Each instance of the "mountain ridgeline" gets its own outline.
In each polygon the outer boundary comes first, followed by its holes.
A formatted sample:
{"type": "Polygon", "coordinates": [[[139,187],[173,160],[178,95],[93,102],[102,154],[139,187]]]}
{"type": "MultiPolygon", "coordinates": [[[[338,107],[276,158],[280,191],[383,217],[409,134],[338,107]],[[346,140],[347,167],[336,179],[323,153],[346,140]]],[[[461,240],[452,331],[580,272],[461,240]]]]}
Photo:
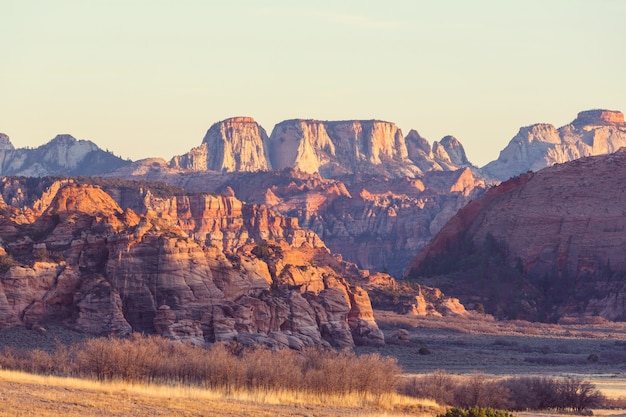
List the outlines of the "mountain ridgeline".
{"type": "Polygon", "coordinates": [[[22,148],[16,150],[7,135],[0,134],[0,176],[17,175],[33,177],[38,177],[50,175],[78,175],[82,176],[97,175],[113,171],[130,164],[132,162],[116,156],[110,152],[101,149],[91,141],[78,140],[69,135],[58,135],[48,143],[34,149],[22,148]]]}
{"type": "Polygon", "coordinates": [[[410,131],[406,138],[394,123],[373,120],[367,121],[347,121],[287,120],[276,125],[269,138],[263,129],[250,117],[237,117],[218,122],[209,129],[201,145],[186,154],[174,157],[170,163],[170,167],[200,171],[213,170],[231,172],[251,172],[271,169],[278,170],[293,168],[306,173],[319,173],[326,178],[333,178],[360,173],[394,178],[401,177],[416,177],[430,170],[454,170],[471,165],[460,142],[450,136],[432,146],[415,131],[410,131]]]}

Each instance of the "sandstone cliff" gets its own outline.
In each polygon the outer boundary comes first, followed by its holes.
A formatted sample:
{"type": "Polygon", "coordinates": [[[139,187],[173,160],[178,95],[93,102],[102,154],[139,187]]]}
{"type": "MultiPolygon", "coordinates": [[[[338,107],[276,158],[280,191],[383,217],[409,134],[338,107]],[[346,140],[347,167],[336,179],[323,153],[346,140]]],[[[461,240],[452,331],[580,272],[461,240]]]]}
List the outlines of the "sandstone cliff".
{"type": "Polygon", "coordinates": [[[359,172],[372,174],[377,173],[390,177],[403,176],[415,176],[420,172],[409,160],[406,144],[402,133],[395,124],[381,121],[352,121],[324,122],[312,120],[290,120],[279,123],[274,129],[270,138],[270,155],[274,168],[279,169],[290,167],[309,173],[319,172],[323,177],[338,177],[359,172]]]}
{"type": "Polygon", "coordinates": [[[193,191],[219,193],[228,188],[234,191],[237,198],[250,203],[261,204],[285,216],[296,218],[301,226],[313,230],[334,253],[341,254],[347,261],[355,263],[361,268],[376,271],[385,271],[399,277],[415,253],[428,242],[444,223],[469,201],[483,193],[490,185],[468,168],[457,171],[436,170],[428,172],[419,179],[401,178],[393,179],[362,175],[343,176],[342,180],[322,178],[319,174],[307,174],[294,170],[252,173],[180,173],[152,159],[148,164],[137,163],[127,169],[108,175],[124,178],[138,178],[164,182],[193,191]]]}
{"type": "Polygon", "coordinates": [[[214,170],[231,172],[236,171],[256,171],[269,169],[271,166],[268,161],[266,149],[268,139],[265,130],[249,117],[237,117],[224,120],[211,126],[204,138],[201,145],[193,149],[186,154],[174,157],[171,162],[171,166],[198,171],[214,170]]]}
{"type": "Polygon", "coordinates": [[[416,257],[407,268],[406,275],[413,278],[426,277],[424,282],[442,288],[448,295],[460,297],[464,303],[480,302],[491,312],[502,316],[549,320],[555,320],[565,315],[598,315],[613,320],[626,320],[626,311],[623,302],[626,289],[626,242],[623,238],[626,221],[623,211],[626,199],[621,191],[626,177],[626,152],[620,151],[609,155],[584,158],[514,178],[492,189],[460,210],[416,257]]]}
{"type": "Polygon", "coordinates": [[[399,128],[393,123],[375,120],[361,121],[325,121],[294,119],[281,122],[275,126],[269,139],[263,129],[253,119],[245,117],[235,117],[215,124],[210,128],[201,145],[186,154],[174,157],[170,163],[170,167],[198,171],[250,172],[271,169],[281,170],[287,168],[294,168],[306,173],[319,173],[326,178],[336,178],[359,173],[394,178],[407,176],[415,177],[429,170],[454,170],[471,165],[465,156],[462,144],[452,137],[444,138],[440,144],[435,142],[433,146],[437,152],[430,152],[430,145],[426,144],[429,150],[419,155],[414,152],[412,138],[405,138],[399,128]],[[452,159],[448,156],[448,151],[452,152],[452,159]]]}
{"type": "Polygon", "coordinates": [[[296,348],[317,345],[348,347],[356,344],[382,344],[383,337],[374,320],[368,294],[354,284],[365,275],[354,266],[336,259],[314,233],[301,229],[296,220],[276,215],[263,206],[243,203],[231,195],[158,195],[145,184],[101,182],[101,186],[78,183],[74,180],[51,183],[47,180],[5,179],[0,190],[10,203],[3,206],[0,227],[2,251],[0,258],[0,326],[44,326],[50,322],[62,322],[75,329],[95,334],[126,334],[132,331],[153,332],[177,339],[201,343],[236,340],[241,343],[296,348]]]}
{"type": "Polygon", "coordinates": [[[614,152],[621,147],[626,145],[626,126],[623,113],[617,111],[599,110],[590,110],[579,113],[577,118],[571,123],[558,129],[549,124],[538,124],[527,127],[521,128],[519,132],[501,152],[499,158],[483,167],[482,172],[486,175],[502,181],[528,171],[537,171],[545,167],[587,156],[598,155],[614,152]]]}

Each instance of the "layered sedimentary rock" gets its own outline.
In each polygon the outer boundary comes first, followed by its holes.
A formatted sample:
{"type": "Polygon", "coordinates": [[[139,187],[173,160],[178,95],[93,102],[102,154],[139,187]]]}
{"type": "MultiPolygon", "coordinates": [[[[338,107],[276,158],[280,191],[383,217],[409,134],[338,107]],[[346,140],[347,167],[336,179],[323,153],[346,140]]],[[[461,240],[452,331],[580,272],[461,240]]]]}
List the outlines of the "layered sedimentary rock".
{"type": "Polygon", "coordinates": [[[407,176],[415,177],[428,170],[453,170],[470,165],[459,142],[448,138],[442,140],[441,152],[434,154],[429,150],[422,155],[409,154],[409,147],[413,146],[409,138],[405,139],[400,129],[393,123],[375,120],[325,121],[296,119],[284,121],[275,126],[269,139],[263,129],[253,119],[245,117],[235,117],[215,124],[210,128],[201,145],[186,154],[174,157],[170,163],[170,167],[199,171],[217,171],[236,172],[294,168],[306,173],[319,173],[326,178],[336,178],[346,175],[358,174],[379,175],[392,178],[407,176]],[[447,149],[454,153],[453,160],[447,154],[447,149]]]}
{"type": "Polygon", "coordinates": [[[549,124],[538,124],[521,128],[519,132],[501,152],[498,159],[491,162],[482,168],[483,174],[500,180],[505,180],[528,171],[537,171],[545,167],[574,160],[583,157],[611,153],[626,145],[626,126],[623,113],[618,111],[600,110],[581,111],[573,122],[558,129],[549,124]]]}
{"type": "Polygon", "coordinates": [[[626,197],[621,191],[626,180],[626,153],[622,150],[610,155],[589,157],[544,169],[536,173],[527,173],[493,188],[460,210],[412,261],[405,275],[415,278],[432,277],[425,282],[442,288],[448,295],[457,296],[465,303],[480,302],[491,312],[505,316],[550,320],[569,315],[598,315],[613,320],[626,320],[626,311],[623,302],[626,291],[626,240],[624,234],[626,223],[623,208],[626,204],[626,197]]]}
{"type": "Polygon", "coordinates": [[[269,169],[271,166],[268,161],[266,149],[268,138],[265,130],[249,117],[234,117],[219,122],[211,126],[199,147],[194,148],[186,154],[174,157],[171,162],[172,166],[187,169],[199,171],[213,170],[230,172],[237,171],[256,171],[269,169]]]}
{"type": "MultiPolygon", "coordinates": [[[[377,271],[386,271],[395,276],[399,276],[415,253],[428,242],[444,223],[469,201],[484,192],[490,185],[468,168],[457,171],[430,171],[420,179],[404,178],[392,179],[361,175],[343,177],[341,181],[336,179],[324,179],[318,174],[307,174],[293,170],[285,170],[278,172],[220,174],[207,172],[180,174],[152,161],[148,169],[140,164],[134,165],[139,178],[162,181],[193,191],[220,193],[228,188],[241,200],[265,206],[288,217],[296,218],[300,226],[313,230],[334,253],[341,254],[345,260],[355,263],[362,268],[377,271]]],[[[124,177],[133,177],[133,172],[125,170],[115,174],[124,177]]]]}
{"type": "Polygon", "coordinates": [[[454,162],[447,155],[443,156],[431,152],[429,143],[412,130],[406,139],[394,123],[374,120],[370,121],[339,121],[287,120],[276,125],[269,140],[269,153],[274,169],[295,168],[308,173],[319,173],[326,178],[339,178],[346,175],[359,174],[379,175],[392,178],[408,176],[414,177],[431,170],[453,170],[470,165],[466,158],[461,144],[457,141],[453,143],[448,139],[444,139],[445,146],[454,152],[454,162]]]}
{"type": "Polygon", "coordinates": [[[0,327],[17,325],[44,326],[50,322],[62,322],[75,329],[94,334],[126,334],[136,331],[161,334],[175,339],[201,343],[236,340],[243,344],[260,343],[274,347],[336,346],[349,347],[355,344],[384,344],[382,334],[374,321],[367,293],[354,284],[368,273],[335,258],[314,233],[301,229],[297,221],[276,215],[263,206],[244,204],[231,195],[157,196],[143,185],[133,186],[105,183],[99,186],[69,181],[49,184],[43,191],[40,186],[50,180],[30,181],[15,179],[3,182],[1,191],[12,203],[3,206],[0,233],[4,253],[0,257],[0,327]]]}

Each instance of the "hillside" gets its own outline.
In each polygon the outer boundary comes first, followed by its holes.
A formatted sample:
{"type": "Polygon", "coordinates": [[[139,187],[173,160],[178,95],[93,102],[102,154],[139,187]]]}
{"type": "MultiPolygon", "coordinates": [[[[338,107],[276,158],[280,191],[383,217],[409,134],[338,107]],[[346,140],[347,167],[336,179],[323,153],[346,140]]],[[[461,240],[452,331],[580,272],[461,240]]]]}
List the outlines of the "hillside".
{"type": "Polygon", "coordinates": [[[624,297],[626,288],[626,241],[623,237],[626,221],[623,211],[626,201],[623,184],[626,179],[626,152],[622,149],[614,154],[585,158],[519,176],[493,188],[458,212],[411,262],[405,273],[407,277],[436,286],[467,303],[482,303],[487,311],[503,317],[553,321],[566,316],[599,316],[612,320],[626,320],[624,297]]]}

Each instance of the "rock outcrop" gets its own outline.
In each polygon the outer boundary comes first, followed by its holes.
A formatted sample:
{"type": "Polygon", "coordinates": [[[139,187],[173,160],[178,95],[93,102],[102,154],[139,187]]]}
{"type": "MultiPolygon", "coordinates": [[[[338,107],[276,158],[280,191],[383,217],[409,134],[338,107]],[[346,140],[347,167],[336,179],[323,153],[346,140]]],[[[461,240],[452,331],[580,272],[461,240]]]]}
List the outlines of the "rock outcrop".
{"type": "Polygon", "coordinates": [[[270,136],[269,150],[274,169],[295,168],[308,173],[318,172],[323,176],[328,178],[357,173],[379,173],[388,177],[407,176],[414,177],[420,173],[408,158],[408,153],[404,137],[395,124],[381,121],[350,121],[326,122],[311,120],[290,120],[278,123],[270,136]]]}
{"type": "Polygon", "coordinates": [[[114,183],[98,180],[99,186],[73,180],[49,183],[49,179],[38,180],[15,179],[3,181],[1,191],[12,203],[3,206],[0,227],[2,251],[0,258],[0,327],[19,325],[42,327],[51,322],[62,322],[74,329],[94,334],[127,334],[133,331],[156,333],[175,339],[199,343],[226,341],[300,349],[307,346],[351,347],[355,344],[383,344],[383,337],[374,320],[368,294],[355,283],[368,273],[335,258],[314,233],[300,228],[296,219],[283,218],[260,205],[244,204],[226,191],[223,195],[167,195],[162,187],[150,191],[149,184],[114,183]]]}
{"type": "Polygon", "coordinates": [[[471,165],[467,159],[461,144],[456,139],[449,137],[442,140],[440,153],[433,154],[427,141],[428,150],[417,156],[411,138],[405,139],[400,129],[393,123],[378,120],[326,121],[296,119],[284,121],[275,126],[269,139],[259,124],[249,117],[236,117],[217,123],[210,128],[201,145],[186,154],[174,157],[169,167],[197,171],[251,172],[271,169],[280,170],[287,168],[294,168],[306,173],[318,173],[327,179],[356,174],[379,175],[391,178],[418,176],[429,170],[453,170],[471,165]],[[453,160],[446,154],[447,150],[453,153],[453,160]]]}
{"type": "Polygon", "coordinates": [[[46,144],[34,149],[23,148],[15,149],[6,135],[0,133],[0,176],[14,175],[33,176],[60,175],[97,175],[113,171],[131,163],[101,149],[97,145],[90,141],[76,139],[69,135],[59,135],[46,144]]]}
{"type": "Polygon", "coordinates": [[[626,292],[626,242],[624,235],[626,224],[623,208],[626,204],[626,196],[620,191],[626,178],[626,152],[621,150],[613,154],[585,158],[519,176],[493,188],[460,210],[413,260],[407,269],[406,276],[442,288],[448,295],[459,297],[464,304],[482,303],[488,312],[507,317],[553,320],[570,315],[598,315],[613,320],[626,320],[626,310],[622,301],[626,292]]]}
{"type": "Polygon", "coordinates": [[[174,157],[170,164],[175,167],[199,171],[210,170],[232,172],[268,170],[271,166],[268,161],[266,149],[268,138],[265,130],[249,117],[233,117],[214,124],[207,132],[200,146],[193,149],[186,154],[174,157]]]}
{"type": "Polygon", "coordinates": [[[626,145],[626,126],[623,113],[618,111],[600,110],[590,110],[579,113],[577,118],[572,123],[557,129],[549,124],[537,124],[527,127],[521,128],[519,132],[501,152],[498,159],[491,162],[482,168],[482,172],[487,176],[500,180],[505,180],[528,171],[534,172],[557,163],[563,163],[583,157],[611,153],[626,145]]]}
{"type": "Polygon", "coordinates": [[[425,245],[447,220],[469,201],[483,193],[490,185],[468,168],[457,171],[436,170],[428,172],[419,179],[401,178],[393,179],[362,175],[345,176],[340,180],[323,178],[318,174],[307,174],[289,169],[278,172],[236,173],[229,174],[208,172],[179,173],[152,160],[147,166],[137,162],[133,167],[108,175],[113,177],[145,179],[166,182],[191,191],[220,193],[229,187],[238,199],[256,204],[261,204],[284,216],[296,218],[299,225],[313,231],[322,239],[332,252],[340,254],[348,261],[355,263],[361,268],[376,271],[385,271],[399,277],[414,254],[425,245]]]}

